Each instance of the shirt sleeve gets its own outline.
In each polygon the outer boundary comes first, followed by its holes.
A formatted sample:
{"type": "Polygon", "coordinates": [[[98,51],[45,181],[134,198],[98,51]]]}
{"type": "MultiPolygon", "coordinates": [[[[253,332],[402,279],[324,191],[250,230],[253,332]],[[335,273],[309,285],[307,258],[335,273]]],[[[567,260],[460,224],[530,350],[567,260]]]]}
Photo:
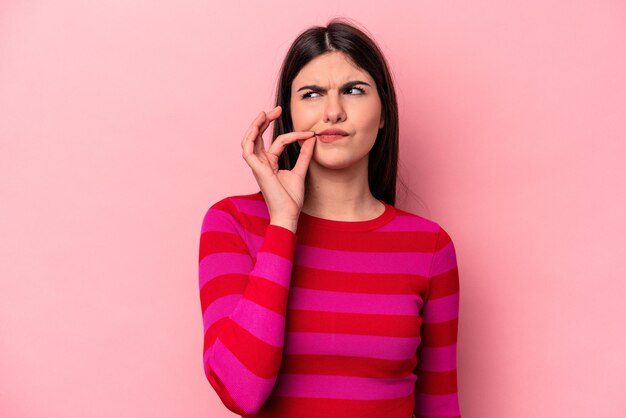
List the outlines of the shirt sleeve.
{"type": "Polygon", "coordinates": [[[415,392],[415,416],[419,418],[449,417],[461,417],[458,397],[456,356],[459,306],[459,275],[454,244],[445,230],[440,225],[428,275],[429,285],[425,303],[422,309],[421,341],[418,350],[418,363],[416,369],[417,378],[415,392]]]}
{"type": "Polygon", "coordinates": [[[202,225],[199,247],[199,286],[204,332],[203,357],[204,372],[209,382],[227,408],[240,415],[257,413],[269,396],[274,386],[281,364],[289,286],[291,281],[293,257],[296,244],[296,233],[284,227],[268,224],[256,257],[252,255],[247,244],[245,229],[234,203],[227,198],[214,204],[205,214],[202,225]]]}

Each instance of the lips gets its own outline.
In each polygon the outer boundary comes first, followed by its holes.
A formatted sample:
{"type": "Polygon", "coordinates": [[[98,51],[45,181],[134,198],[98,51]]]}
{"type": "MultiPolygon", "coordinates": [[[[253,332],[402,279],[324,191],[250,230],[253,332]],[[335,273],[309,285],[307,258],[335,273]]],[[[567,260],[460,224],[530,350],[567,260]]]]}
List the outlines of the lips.
{"type": "Polygon", "coordinates": [[[345,135],[318,135],[318,139],[322,142],[326,142],[325,143],[329,142],[333,142],[348,137],[345,135]]]}
{"type": "Polygon", "coordinates": [[[347,132],[341,129],[337,128],[330,128],[317,133],[317,135],[338,135],[347,136],[348,134],[347,132]]]}
{"type": "Polygon", "coordinates": [[[337,128],[330,128],[317,133],[318,139],[322,142],[333,142],[341,139],[349,135],[347,132],[337,128]]]}

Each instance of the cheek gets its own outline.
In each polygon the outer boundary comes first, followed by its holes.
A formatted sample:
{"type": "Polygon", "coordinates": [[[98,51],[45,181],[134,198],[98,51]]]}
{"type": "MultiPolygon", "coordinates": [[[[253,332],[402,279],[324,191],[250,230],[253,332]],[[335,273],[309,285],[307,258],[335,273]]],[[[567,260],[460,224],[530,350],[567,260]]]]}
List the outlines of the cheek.
{"type": "Polygon", "coordinates": [[[369,105],[355,113],[359,119],[358,118],[358,123],[364,130],[371,131],[377,131],[380,123],[381,109],[379,105],[373,104],[374,105],[369,105]]]}
{"type": "Polygon", "coordinates": [[[306,107],[295,104],[291,108],[291,114],[292,124],[294,128],[294,131],[298,131],[309,130],[317,121],[315,113],[311,109],[307,109],[306,107]]]}
{"type": "Polygon", "coordinates": [[[302,112],[300,108],[297,103],[295,103],[292,101],[290,105],[290,113],[294,128],[297,128],[299,123],[300,123],[302,116],[302,112]]]}
{"type": "Polygon", "coordinates": [[[379,100],[377,100],[372,104],[371,108],[372,110],[369,114],[369,120],[370,124],[374,126],[377,130],[380,123],[381,113],[382,109],[381,104],[379,100]]]}

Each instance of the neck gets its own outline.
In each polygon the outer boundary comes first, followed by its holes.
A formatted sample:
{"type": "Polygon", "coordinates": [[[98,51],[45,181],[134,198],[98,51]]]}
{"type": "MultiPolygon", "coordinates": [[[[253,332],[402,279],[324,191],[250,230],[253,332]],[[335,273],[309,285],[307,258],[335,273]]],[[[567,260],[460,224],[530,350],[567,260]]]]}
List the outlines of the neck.
{"type": "Polygon", "coordinates": [[[327,219],[351,221],[368,220],[376,217],[382,213],[384,207],[371,193],[368,181],[368,162],[367,156],[359,162],[345,169],[329,169],[316,164],[311,160],[307,177],[306,193],[302,211],[307,214],[327,219]]]}

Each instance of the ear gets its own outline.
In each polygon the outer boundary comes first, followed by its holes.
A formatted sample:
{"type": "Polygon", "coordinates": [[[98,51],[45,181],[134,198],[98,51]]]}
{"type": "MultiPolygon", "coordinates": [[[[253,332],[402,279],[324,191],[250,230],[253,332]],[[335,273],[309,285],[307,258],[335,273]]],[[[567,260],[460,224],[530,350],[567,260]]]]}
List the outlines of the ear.
{"type": "Polygon", "coordinates": [[[384,126],[384,114],[382,114],[381,117],[379,125],[379,129],[383,128],[384,126]]]}

